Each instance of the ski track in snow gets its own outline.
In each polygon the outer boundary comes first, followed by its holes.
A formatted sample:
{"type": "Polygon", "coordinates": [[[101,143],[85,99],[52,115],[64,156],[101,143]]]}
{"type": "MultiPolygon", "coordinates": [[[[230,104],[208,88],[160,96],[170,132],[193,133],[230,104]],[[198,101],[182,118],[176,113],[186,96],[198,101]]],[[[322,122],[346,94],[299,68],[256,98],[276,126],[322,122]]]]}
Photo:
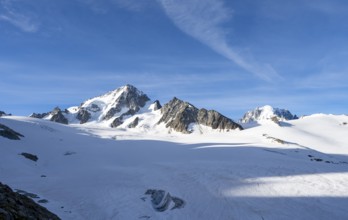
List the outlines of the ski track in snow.
{"type": "Polygon", "coordinates": [[[339,124],[347,120],[348,116],[316,115],[289,122],[289,126],[281,127],[269,122],[242,131],[222,132],[210,132],[210,134],[184,134],[161,132],[161,128],[151,133],[145,133],[143,129],[116,129],[78,125],[68,126],[32,118],[9,116],[0,118],[0,122],[25,136],[19,142],[0,137],[0,181],[14,188],[37,194],[41,198],[50,201],[43,205],[63,219],[262,219],[348,219],[348,183],[348,136],[348,127],[339,124]],[[150,198],[145,195],[146,189],[161,189],[186,201],[183,208],[158,212],[153,209],[150,198]],[[27,152],[38,156],[39,160],[35,163],[17,154],[27,152]],[[284,145],[266,138],[263,134],[285,141],[284,145]],[[314,158],[324,161],[310,160],[314,158]]]}

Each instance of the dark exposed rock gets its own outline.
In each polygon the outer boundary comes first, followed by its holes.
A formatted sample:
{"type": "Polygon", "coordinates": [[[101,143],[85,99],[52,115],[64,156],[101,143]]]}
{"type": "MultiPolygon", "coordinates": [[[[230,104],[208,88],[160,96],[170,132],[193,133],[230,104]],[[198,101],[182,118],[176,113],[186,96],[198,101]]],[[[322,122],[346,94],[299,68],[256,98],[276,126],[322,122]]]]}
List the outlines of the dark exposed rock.
{"type": "Polygon", "coordinates": [[[184,102],[174,97],[170,102],[164,105],[161,109],[162,116],[158,123],[159,124],[163,122],[167,125],[165,126],[168,127],[172,128],[177,131],[185,133],[189,133],[192,132],[188,130],[188,126],[192,123],[196,122],[197,115],[198,113],[198,109],[186,102],[184,102]]]}
{"type": "Polygon", "coordinates": [[[28,159],[33,161],[36,162],[39,158],[35,155],[28,153],[24,152],[19,155],[21,155],[28,159]]]}
{"type": "Polygon", "coordinates": [[[13,140],[20,140],[20,137],[24,137],[23,135],[2,124],[0,124],[0,136],[13,140]]]}
{"type": "Polygon", "coordinates": [[[162,107],[159,101],[157,100],[152,104],[154,105],[153,110],[156,110],[154,111],[161,109],[162,107]]]}
{"type": "Polygon", "coordinates": [[[106,120],[110,119],[111,118],[117,113],[119,113],[122,109],[118,106],[111,108],[106,114],[103,119],[106,120]]]}
{"type": "Polygon", "coordinates": [[[172,204],[172,208],[170,210],[182,208],[185,206],[185,201],[177,197],[171,196],[169,192],[163,190],[149,189],[145,192],[145,195],[150,195],[151,197],[151,202],[154,209],[159,212],[163,212],[169,209],[169,208],[172,204]]]}
{"type": "Polygon", "coordinates": [[[36,194],[28,192],[27,191],[23,190],[16,189],[16,192],[27,197],[34,199],[39,199],[40,197],[36,194]]]}
{"type": "Polygon", "coordinates": [[[73,151],[66,151],[64,154],[64,156],[69,156],[77,153],[73,151]]]}
{"type": "Polygon", "coordinates": [[[137,117],[132,121],[134,122],[131,122],[128,126],[128,128],[135,128],[137,126],[139,122],[139,118],[137,117]]]}
{"type": "Polygon", "coordinates": [[[48,200],[44,199],[40,199],[39,201],[38,199],[38,203],[48,203],[48,200]]]}
{"type": "Polygon", "coordinates": [[[52,116],[50,120],[54,122],[56,122],[64,124],[68,124],[68,121],[63,114],[60,108],[58,107],[56,107],[51,113],[52,116]]]}
{"type": "Polygon", "coordinates": [[[214,128],[212,129],[231,130],[238,129],[243,130],[243,128],[238,124],[234,122],[230,119],[222,115],[216,111],[212,110],[207,111],[206,109],[200,109],[198,113],[198,123],[207,126],[214,128]]]}
{"type": "Polygon", "coordinates": [[[214,129],[228,130],[233,129],[238,129],[242,130],[243,128],[232,120],[228,118],[213,110],[198,109],[191,104],[178,99],[175,96],[170,102],[164,105],[161,109],[162,116],[158,123],[159,124],[163,122],[166,124],[166,127],[170,127],[176,131],[186,133],[190,133],[192,132],[189,127],[191,123],[197,123],[203,125],[208,126],[214,129]]]}
{"type": "Polygon", "coordinates": [[[112,126],[113,128],[116,127],[121,126],[119,125],[123,124],[123,122],[122,117],[120,117],[116,118],[111,124],[111,128],[112,126]]]}
{"type": "Polygon", "coordinates": [[[92,112],[96,112],[101,111],[100,107],[98,105],[94,104],[93,104],[87,109],[92,112]]]}
{"type": "Polygon", "coordinates": [[[11,116],[11,114],[8,114],[3,111],[0,111],[0,117],[3,116],[11,116]]]}
{"type": "Polygon", "coordinates": [[[91,114],[86,110],[83,108],[81,108],[78,112],[76,117],[79,121],[80,119],[80,124],[84,124],[85,123],[91,118],[91,114]]]}
{"type": "Polygon", "coordinates": [[[37,204],[31,199],[25,196],[18,193],[14,192],[6,185],[0,183],[0,219],[7,220],[25,219],[26,220],[59,220],[60,218],[56,215],[52,213],[45,208],[37,204]]]}
{"type": "Polygon", "coordinates": [[[49,113],[32,113],[29,117],[41,119],[47,116],[49,113]]]}

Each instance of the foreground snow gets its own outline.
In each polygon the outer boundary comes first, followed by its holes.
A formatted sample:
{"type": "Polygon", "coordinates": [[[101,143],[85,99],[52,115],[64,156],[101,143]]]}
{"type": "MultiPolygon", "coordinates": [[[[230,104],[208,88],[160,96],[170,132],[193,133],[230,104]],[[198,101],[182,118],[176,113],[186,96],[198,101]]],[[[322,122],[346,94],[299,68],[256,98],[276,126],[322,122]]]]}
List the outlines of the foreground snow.
{"type": "Polygon", "coordinates": [[[44,205],[63,219],[348,219],[346,208],[348,204],[348,125],[343,124],[348,121],[348,116],[314,115],[290,122],[282,122],[281,127],[271,122],[251,126],[247,130],[222,133],[214,131],[203,135],[198,132],[190,135],[162,132],[160,128],[154,131],[147,131],[143,129],[110,129],[105,127],[76,125],[72,127],[37,119],[22,117],[0,117],[0,122],[26,136],[19,141],[10,140],[0,137],[0,180],[13,188],[37,194],[41,198],[50,201],[44,205]],[[151,204],[151,198],[144,193],[149,189],[162,189],[185,201],[185,207],[157,213],[151,204]],[[17,154],[27,152],[38,156],[39,160],[35,163],[17,154]]]}

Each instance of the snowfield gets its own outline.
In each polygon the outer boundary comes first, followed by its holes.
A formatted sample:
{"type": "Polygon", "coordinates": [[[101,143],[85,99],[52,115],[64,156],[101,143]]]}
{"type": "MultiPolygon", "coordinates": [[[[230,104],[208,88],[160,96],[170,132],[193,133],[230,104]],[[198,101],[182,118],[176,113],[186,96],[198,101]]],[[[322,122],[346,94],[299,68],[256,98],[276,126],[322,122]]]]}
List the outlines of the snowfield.
{"type": "Polygon", "coordinates": [[[316,114],[296,120],[280,122],[280,126],[270,121],[263,121],[258,124],[245,124],[246,129],[242,131],[219,132],[200,126],[194,134],[182,134],[168,130],[164,126],[132,128],[110,128],[96,124],[80,125],[64,125],[44,120],[25,117],[5,116],[0,118],[0,123],[25,136],[19,140],[10,140],[0,136],[0,181],[14,189],[23,190],[38,195],[35,201],[45,199],[49,202],[41,204],[63,219],[208,219],[242,219],[273,220],[300,219],[306,220],[331,219],[340,220],[348,219],[348,116],[316,114]],[[154,208],[150,194],[144,194],[149,190],[163,190],[174,198],[160,212],[154,208]],[[24,152],[36,155],[39,159],[35,162],[19,155],[24,152]],[[175,201],[185,201],[177,207],[175,201]]]}

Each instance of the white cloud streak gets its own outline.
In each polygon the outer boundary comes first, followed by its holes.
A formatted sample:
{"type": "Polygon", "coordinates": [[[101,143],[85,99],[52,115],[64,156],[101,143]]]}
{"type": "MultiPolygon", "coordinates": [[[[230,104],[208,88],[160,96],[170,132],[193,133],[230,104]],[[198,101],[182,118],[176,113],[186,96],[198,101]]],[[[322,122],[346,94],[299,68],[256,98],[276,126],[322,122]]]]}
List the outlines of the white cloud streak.
{"type": "Polygon", "coordinates": [[[242,68],[264,80],[271,81],[281,78],[270,64],[261,64],[249,58],[248,59],[242,56],[233,49],[228,43],[227,36],[227,32],[223,26],[223,24],[231,19],[232,15],[232,11],[227,8],[221,0],[158,0],[163,7],[167,15],[180,30],[198,40],[226,58],[232,61],[242,68]]]}
{"type": "Polygon", "coordinates": [[[5,21],[10,23],[25,32],[29,32],[33,33],[38,31],[39,27],[38,23],[33,21],[31,17],[16,11],[11,7],[11,4],[15,1],[6,0],[2,0],[1,2],[0,0],[0,5],[4,12],[5,13],[0,14],[0,21],[5,21]]]}

